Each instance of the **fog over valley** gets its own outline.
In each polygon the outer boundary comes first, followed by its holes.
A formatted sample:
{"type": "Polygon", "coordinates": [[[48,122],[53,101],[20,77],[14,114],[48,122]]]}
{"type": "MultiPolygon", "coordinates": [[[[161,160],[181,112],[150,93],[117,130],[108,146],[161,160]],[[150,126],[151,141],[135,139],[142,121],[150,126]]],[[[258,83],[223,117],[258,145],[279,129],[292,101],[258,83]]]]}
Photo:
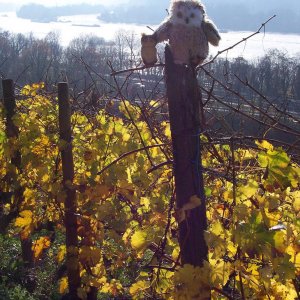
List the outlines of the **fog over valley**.
{"type": "MultiPolygon", "coordinates": [[[[39,38],[43,38],[51,31],[57,34],[62,45],[67,46],[75,38],[84,35],[93,35],[103,38],[108,41],[114,41],[120,29],[130,32],[134,32],[136,40],[140,39],[141,32],[152,33],[148,26],[155,29],[158,25],[167,15],[167,10],[169,6],[169,0],[158,0],[154,1],[148,0],[121,0],[112,2],[107,0],[95,1],[76,0],[64,1],[25,1],[0,2],[0,30],[26,34],[32,33],[39,38]]],[[[205,0],[205,4],[208,16],[216,23],[221,32],[222,40],[219,48],[211,47],[210,52],[213,56],[219,51],[232,45],[257,30],[261,24],[272,16],[276,14],[275,18],[265,26],[265,33],[258,35],[223,55],[227,57],[235,57],[242,56],[248,59],[263,55],[270,49],[276,49],[284,51],[293,56],[300,53],[300,11],[299,0],[292,0],[284,1],[275,0],[271,2],[256,0],[249,1],[239,0],[205,0]]]]}
{"type": "MultiPolygon", "coordinates": [[[[169,5],[170,0],[128,0],[110,1],[106,0],[96,1],[73,0],[65,1],[23,1],[0,2],[0,11],[6,11],[17,10],[19,17],[26,18],[37,21],[55,21],[58,16],[88,13],[97,13],[101,14],[101,19],[106,22],[123,23],[154,24],[158,24],[167,14],[166,10],[169,5]]],[[[272,23],[268,24],[267,31],[286,33],[300,33],[300,9],[299,0],[291,0],[283,1],[279,0],[267,1],[254,0],[250,1],[240,0],[207,0],[202,2],[206,5],[208,15],[214,20],[222,30],[252,30],[272,15],[277,14],[276,18],[272,23]]]]}

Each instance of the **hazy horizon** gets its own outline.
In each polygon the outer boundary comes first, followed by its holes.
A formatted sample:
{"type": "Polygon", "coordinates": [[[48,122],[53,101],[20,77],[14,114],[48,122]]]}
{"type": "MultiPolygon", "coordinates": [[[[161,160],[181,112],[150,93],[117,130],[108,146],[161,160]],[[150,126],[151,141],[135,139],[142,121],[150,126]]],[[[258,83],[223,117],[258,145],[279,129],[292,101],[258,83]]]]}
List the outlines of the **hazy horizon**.
{"type": "MultiPolygon", "coordinates": [[[[112,1],[110,0],[59,0],[61,1],[55,0],[10,0],[9,2],[7,1],[0,1],[0,6],[15,6],[16,9],[21,6],[23,5],[35,3],[35,4],[39,4],[47,6],[60,6],[76,4],[82,4],[107,5],[111,5],[112,1]]],[[[112,4],[120,4],[126,2],[128,2],[128,0],[114,0],[112,4]]]]}
{"type": "MultiPolygon", "coordinates": [[[[57,21],[59,17],[68,16],[98,14],[102,22],[115,24],[117,23],[137,25],[153,25],[158,24],[166,17],[166,8],[168,7],[170,0],[71,0],[13,0],[9,2],[6,0],[0,0],[0,10],[3,16],[10,15],[9,12],[14,12],[20,18],[36,22],[48,23],[57,21]]],[[[206,5],[208,16],[214,21],[222,32],[235,31],[254,31],[265,21],[275,14],[277,16],[265,26],[267,32],[291,34],[300,34],[300,9],[299,0],[272,0],[272,2],[261,2],[261,0],[205,0],[200,1],[206,5]]],[[[6,27],[9,18],[1,19],[0,27],[6,27]]],[[[294,43],[299,43],[297,38],[294,43]]]]}

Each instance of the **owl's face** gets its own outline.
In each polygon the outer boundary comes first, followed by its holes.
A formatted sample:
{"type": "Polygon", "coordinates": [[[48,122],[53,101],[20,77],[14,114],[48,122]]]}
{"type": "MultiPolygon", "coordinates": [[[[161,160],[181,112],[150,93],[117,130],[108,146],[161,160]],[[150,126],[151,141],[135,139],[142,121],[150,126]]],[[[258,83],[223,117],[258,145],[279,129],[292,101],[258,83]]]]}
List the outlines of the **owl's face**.
{"type": "Polygon", "coordinates": [[[191,0],[176,0],[172,2],[170,12],[170,22],[174,24],[180,24],[188,26],[200,27],[204,17],[205,12],[204,11],[203,5],[198,2],[199,1],[191,0]]]}

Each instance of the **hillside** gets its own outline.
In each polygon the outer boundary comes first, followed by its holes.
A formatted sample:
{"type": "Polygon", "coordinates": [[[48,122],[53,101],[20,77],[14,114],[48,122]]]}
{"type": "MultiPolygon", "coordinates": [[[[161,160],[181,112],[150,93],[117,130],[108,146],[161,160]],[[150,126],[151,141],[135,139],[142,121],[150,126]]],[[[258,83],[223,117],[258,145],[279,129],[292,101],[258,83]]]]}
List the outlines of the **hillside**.
{"type": "MultiPolygon", "coordinates": [[[[292,33],[300,33],[300,8],[297,0],[289,0],[288,5],[278,0],[272,1],[272,4],[262,3],[258,0],[254,0],[250,2],[233,0],[234,1],[224,0],[208,0],[205,2],[208,15],[213,19],[220,29],[234,31],[254,30],[260,24],[276,13],[277,18],[267,25],[267,31],[271,32],[292,33]]],[[[99,13],[101,20],[114,23],[132,23],[152,25],[160,23],[167,14],[166,10],[169,5],[169,0],[162,0],[155,4],[155,9],[153,6],[153,2],[149,0],[136,1],[130,0],[127,4],[123,4],[109,8],[99,5],[89,5],[85,4],[68,6],[52,7],[46,7],[42,5],[30,4],[21,7],[17,13],[19,17],[29,19],[34,21],[47,22],[54,21],[60,16],[82,14],[92,14],[99,13]]]]}

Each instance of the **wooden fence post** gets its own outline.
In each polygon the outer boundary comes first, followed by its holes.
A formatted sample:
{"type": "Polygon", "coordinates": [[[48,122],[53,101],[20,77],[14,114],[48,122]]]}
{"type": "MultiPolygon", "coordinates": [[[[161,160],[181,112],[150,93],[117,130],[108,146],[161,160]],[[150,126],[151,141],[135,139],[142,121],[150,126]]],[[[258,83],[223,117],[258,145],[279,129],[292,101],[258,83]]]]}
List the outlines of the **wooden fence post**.
{"type": "MultiPolygon", "coordinates": [[[[19,130],[17,126],[13,123],[13,118],[15,114],[16,103],[14,89],[14,84],[13,80],[10,79],[6,79],[2,81],[3,91],[3,97],[5,112],[6,122],[5,126],[6,128],[6,134],[7,138],[18,138],[19,134],[19,130]]],[[[11,162],[17,169],[21,170],[21,154],[19,150],[15,150],[11,158],[11,162]]]]}
{"type": "Polygon", "coordinates": [[[69,88],[67,82],[62,82],[58,84],[59,119],[59,128],[60,138],[65,144],[62,148],[61,152],[62,160],[63,183],[66,194],[65,203],[65,217],[64,221],[66,230],[66,243],[67,253],[66,260],[69,289],[68,299],[80,299],[77,295],[77,290],[80,286],[79,254],[77,228],[77,215],[76,190],[72,188],[74,176],[74,167],[72,145],[71,113],[69,98],[69,88]]]}
{"type": "MultiPolygon", "coordinates": [[[[19,130],[17,126],[13,123],[13,117],[15,114],[16,103],[14,89],[14,81],[10,79],[2,80],[3,94],[3,102],[5,110],[5,119],[6,117],[5,129],[6,135],[8,139],[18,138],[19,134],[19,130]]],[[[18,216],[19,210],[19,206],[23,200],[23,188],[16,186],[10,195],[14,197],[11,212],[5,216],[1,216],[0,223],[0,232],[3,233],[5,232],[7,227],[12,220],[18,216]]],[[[17,150],[12,153],[11,160],[11,164],[15,166],[18,171],[21,172],[21,154],[19,150],[17,150]]],[[[11,186],[16,183],[15,175],[10,172],[6,176],[5,180],[8,186],[11,186]]]]}
{"type": "MultiPolygon", "coordinates": [[[[6,121],[5,126],[5,130],[7,138],[18,138],[18,128],[14,124],[12,119],[15,113],[15,106],[16,106],[14,90],[14,84],[13,80],[9,79],[4,79],[6,80],[2,80],[3,94],[3,102],[5,110],[5,115],[6,121]]],[[[17,203],[21,201],[22,194],[20,190],[10,191],[5,191],[5,193],[10,196],[6,198],[9,203],[13,195],[14,197],[14,206],[11,211],[8,215],[0,215],[0,233],[5,233],[6,230],[11,221],[18,216],[17,203]]],[[[21,164],[21,156],[19,151],[14,152],[12,155],[11,159],[11,163],[17,168],[19,168],[21,164]]],[[[5,180],[8,186],[10,186],[12,182],[12,174],[6,174],[5,180]]],[[[1,203],[1,207],[2,205],[5,203],[1,203]]]]}
{"type": "MultiPolygon", "coordinates": [[[[181,253],[181,258],[182,264],[190,264],[194,266],[202,266],[204,261],[207,260],[208,249],[204,237],[204,233],[207,228],[206,208],[202,168],[201,161],[200,124],[200,106],[202,99],[201,92],[199,88],[194,68],[181,65],[174,64],[172,55],[169,46],[166,46],[165,51],[166,68],[165,66],[167,92],[173,151],[176,202],[176,208],[180,211],[195,196],[201,199],[201,204],[190,210],[183,212],[184,219],[179,220],[179,242],[181,253]]],[[[205,292],[202,299],[209,299],[210,296],[204,296],[205,292]]]]}
{"type": "MultiPolygon", "coordinates": [[[[10,139],[15,138],[17,139],[19,135],[19,130],[17,126],[13,123],[13,117],[15,114],[16,103],[14,89],[14,81],[10,79],[6,79],[2,80],[3,92],[3,96],[5,112],[6,122],[6,136],[10,139]]],[[[11,212],[5,216],[1,216],[0,223],[0,232],[4,233],[12,220],[18,216],[20,207],[24,199],[23,192],[24,194],[24,188],[17,185],[17,178],[14,178],[16,174],[8,174],[7,179],[9,185],[14,185],[14,191],[12,192],[14,199],[11,208],[11,212]]],[[[21,238],[22,257],[24,262],[29,266],[32,266],[33,262],[32,242],[31,238],[21,238]]],[[[19,173],[22,173],[21,162],[21,154],[20,150],[15,150],[11,157],[11,164],[15,166],[19,173]]],[[[34,286],[34,282],[29,282],[27,288],[33,290],[34,286]]]]}

